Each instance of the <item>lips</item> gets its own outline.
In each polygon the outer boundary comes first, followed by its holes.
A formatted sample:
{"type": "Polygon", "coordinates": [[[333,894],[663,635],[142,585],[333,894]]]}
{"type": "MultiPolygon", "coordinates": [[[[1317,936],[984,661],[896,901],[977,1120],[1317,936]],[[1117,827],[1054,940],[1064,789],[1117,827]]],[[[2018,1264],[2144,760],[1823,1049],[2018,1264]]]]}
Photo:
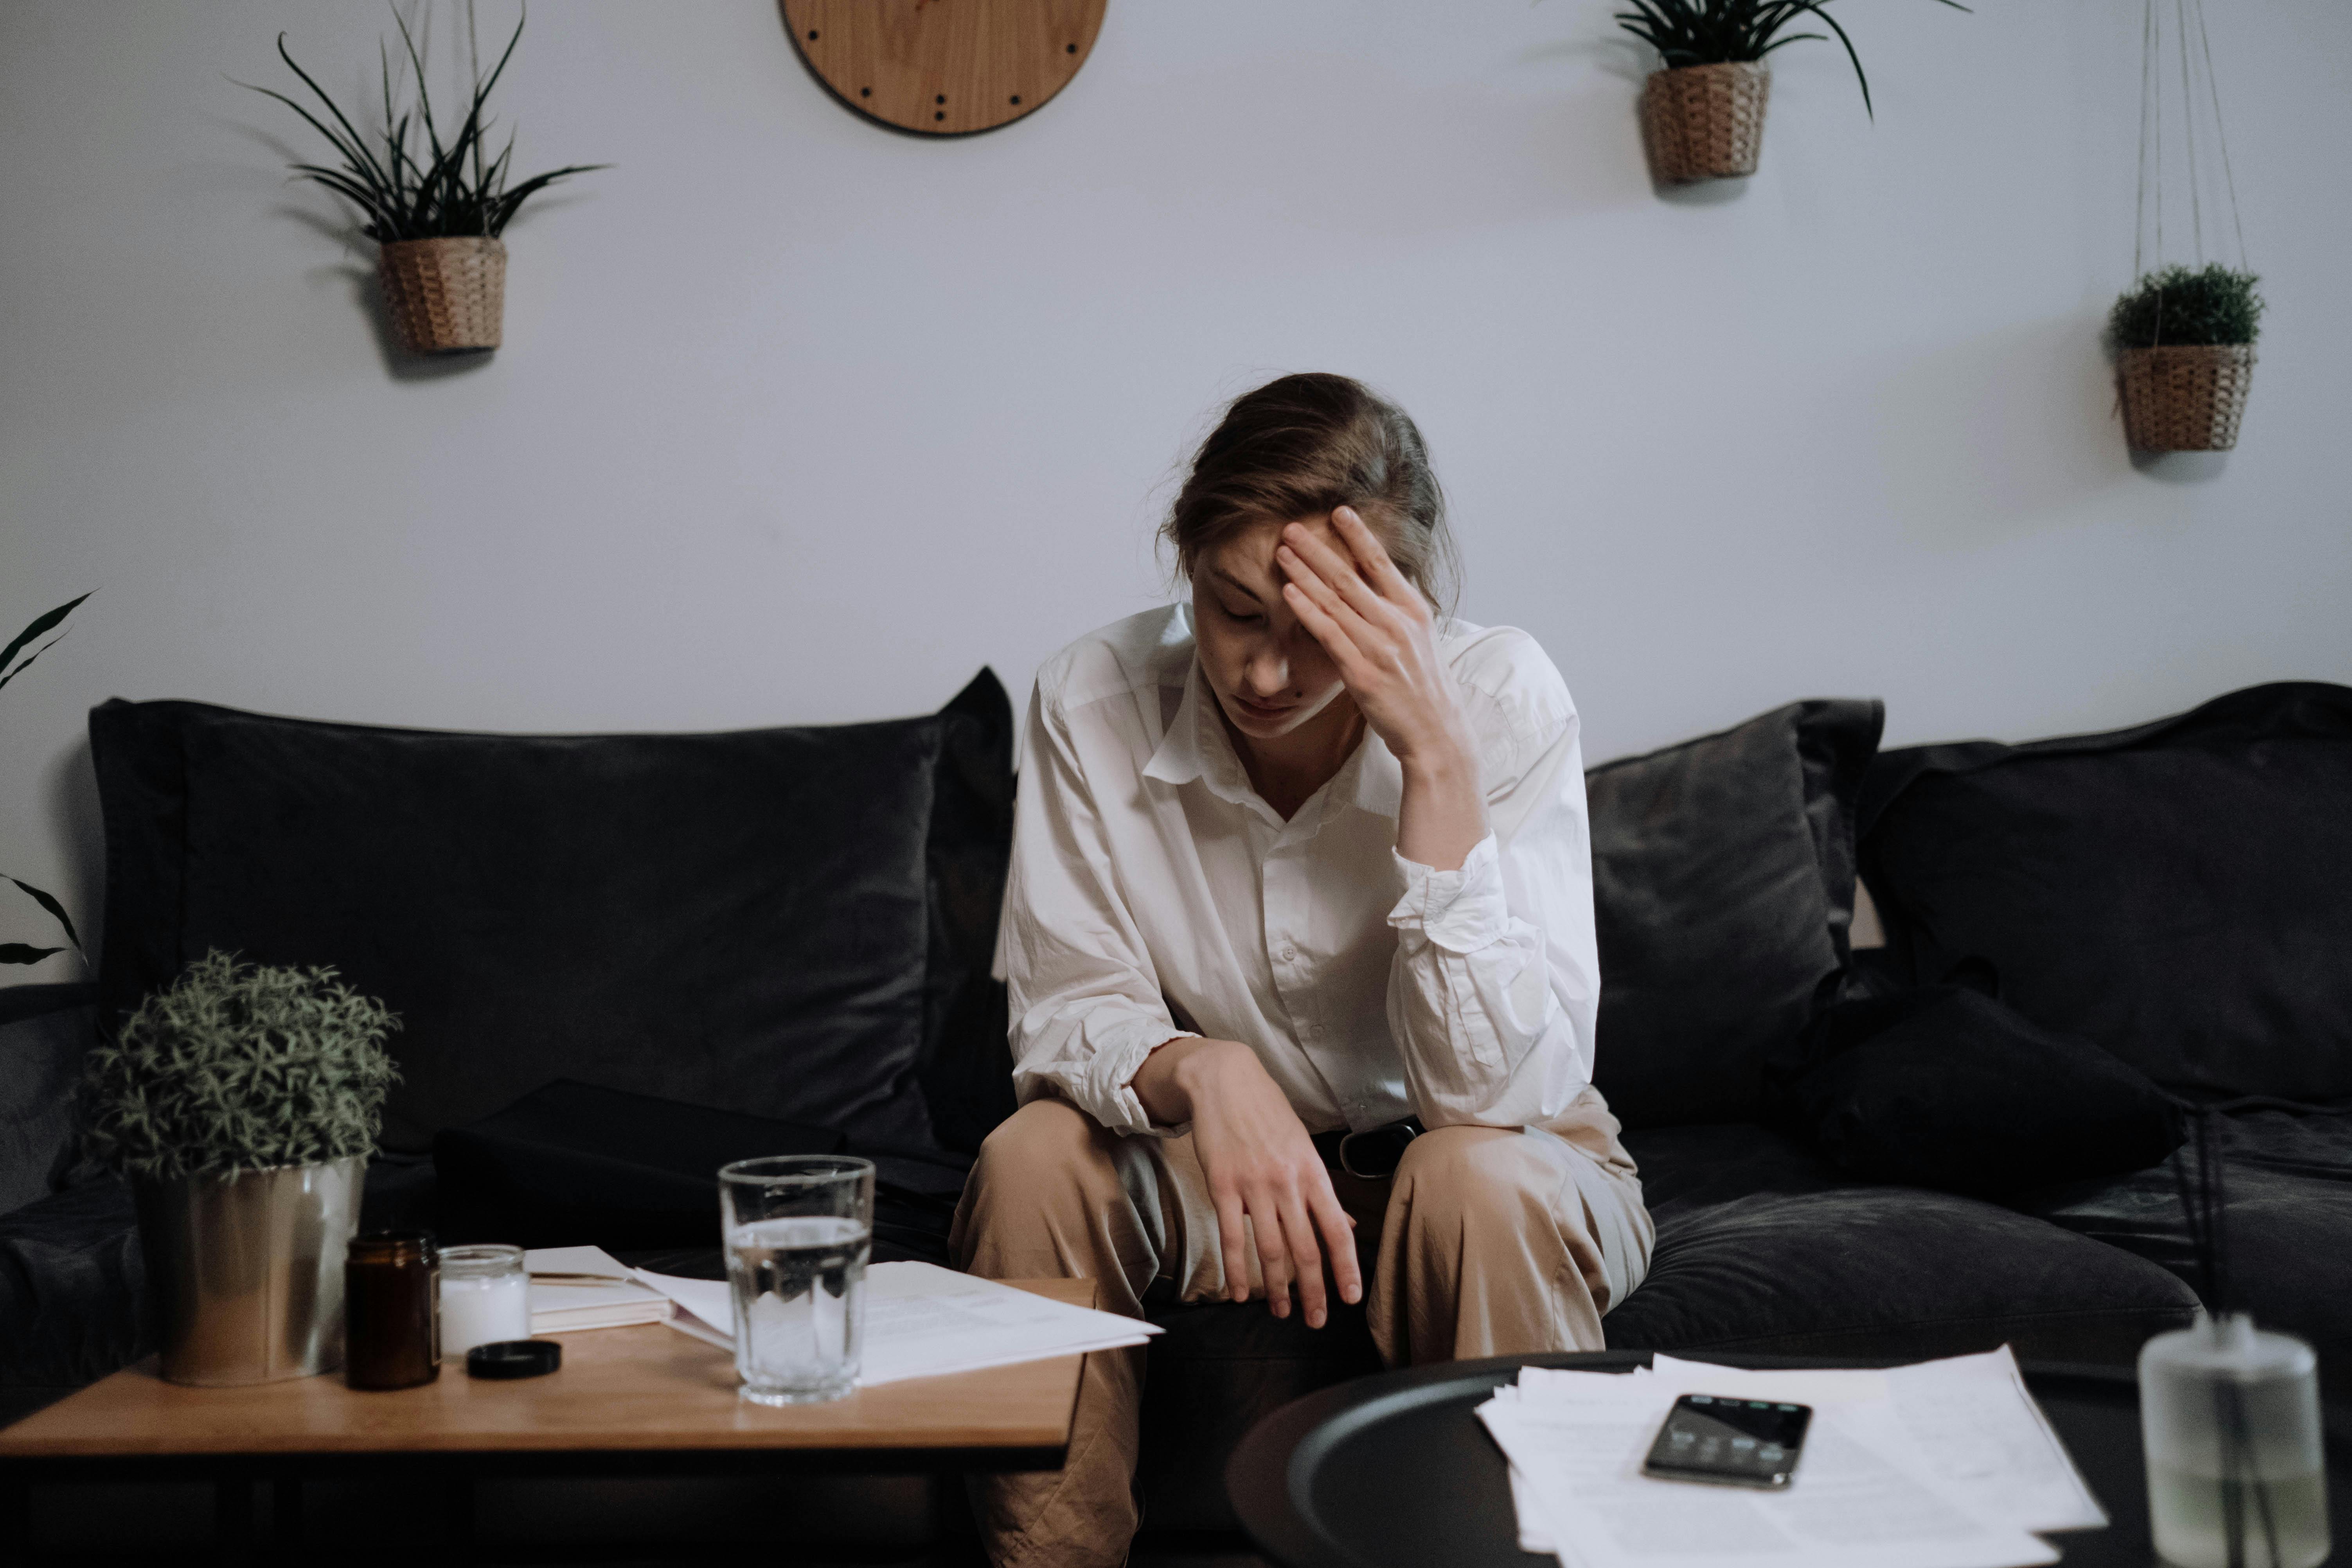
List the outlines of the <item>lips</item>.
{"type": "Polygon", "coordinates": [[[1296,704],[1264,704],[1235,693],[1234,700],[1248,716],[1263,720],[1275,720],[1285,716],[1294,710],[1296,704]]]}

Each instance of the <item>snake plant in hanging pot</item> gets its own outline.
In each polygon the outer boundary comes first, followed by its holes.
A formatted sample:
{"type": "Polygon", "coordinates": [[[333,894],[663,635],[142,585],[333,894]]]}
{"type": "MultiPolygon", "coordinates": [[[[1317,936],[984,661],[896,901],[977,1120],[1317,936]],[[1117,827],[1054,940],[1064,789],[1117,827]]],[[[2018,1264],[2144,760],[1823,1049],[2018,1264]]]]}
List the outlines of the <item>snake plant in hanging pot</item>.
{"type": "Polygon", "coordinates": [[[171,986],[152,995],[90,1057],[83,1091],[89,1150],[130,1179],[162,1337],[162,1374],[170,1381],[212,1387],[309,1376],[341,1364],[344,1256],[357,1226],[363,1177],[394,1069],[383,1043],[399,1021],[380,1004],[339,983],[332,970],[257,967],[216,952],[191,965],[171,986]]]}
{"type": "Polygon", "coordinates": [[[322,107],[325,120],[283,92],[254,87],[292,109],[331,142],[343,162],[340,167],[298,163],[297,173],[340,194],[361,210],[361,233],[380,243],[379,275],[391,321],[403,345],[416,354],[491,350],[500,345],[507,253],[500,235],[526,200],[560,179],[610,165],[570,165],[509,184],[514,142],[511,131],[499,153],[489,153],[488,100],[520,39],[521,20],[487,76],[476,68],[463,118],[446,142],[429,100],[425,59],[406,22],[395,12],[406,63],[396,79],[389,49],[382,49],[383,127],[373,139],[362,134],[320,84],[292,58],[281,34],[278,52],[322,107]],[[413,91],[413,103],[396,104],[397,89],[413,91]]]}
{"type": "Polygon", "coordinates": [[[2109,317],[2109,339],[2116,353],[2120,394],[2127,439],[2132,447],[2147,452],[2230,450],[2235,447],[2255,360],[2253,348],[2263,307],[2254,275],[2216,264],[2194,269],[2175,265],[2144,277],[2118,299],[2109,317]]]}
{"type": "MultiPolygon", "coordinates": [[[[1843,46],[1857,75],[1866,111],[1874,118],[1867,80],[1850,37],[1824,7],[1831,0],[1627,0],[1635,9],[1616,15],[1619,24],[1655,49],[1662,66],[1646,79],[1638,106],[1643,136],[1654,175],[1664,185],[1753,174],[1758,164],[1770,79],[1765,56],[1792,42],[1827,39],[1828,33],[1787,31],[1802,18],[1818,19],[1843,46]]],[[[1969,10],[1959,0],[1939,0],[1955,9],[1969,10]]]]}

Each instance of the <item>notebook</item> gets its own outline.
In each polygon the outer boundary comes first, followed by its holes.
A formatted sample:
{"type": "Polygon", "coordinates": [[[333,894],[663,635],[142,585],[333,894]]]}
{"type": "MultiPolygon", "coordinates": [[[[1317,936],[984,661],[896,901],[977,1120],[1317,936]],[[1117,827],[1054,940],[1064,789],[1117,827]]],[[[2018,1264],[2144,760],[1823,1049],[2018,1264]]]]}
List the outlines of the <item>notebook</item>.
{"type": "Polygon", "coordinates": [[[663,1294],[634,1282],[615,1284],[568,1284],[543,1280],[535,1277],[548,1272],[606,1276],[627,1280],[629,1270],[597,1246],[531,1249],[525,1253],[525,1266],[534,1277],[530,1287],[531,1332],[541,1334],[662,1322],[668,1317],[669,1302],[663,1294]]]}

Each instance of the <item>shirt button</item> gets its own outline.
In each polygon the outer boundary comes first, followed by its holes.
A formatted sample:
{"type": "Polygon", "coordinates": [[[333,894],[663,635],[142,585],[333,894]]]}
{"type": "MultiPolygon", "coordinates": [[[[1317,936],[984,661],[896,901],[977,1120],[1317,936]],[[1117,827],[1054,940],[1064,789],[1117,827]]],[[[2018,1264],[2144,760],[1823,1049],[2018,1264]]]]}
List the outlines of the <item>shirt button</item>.
{"type": "Polygon", "coordinates": [[[1279,955],[1282,962],[1288,963],[1296,961],[1297,953],[1295,948],[1286,947],[1281,952],[1279,955]]]}

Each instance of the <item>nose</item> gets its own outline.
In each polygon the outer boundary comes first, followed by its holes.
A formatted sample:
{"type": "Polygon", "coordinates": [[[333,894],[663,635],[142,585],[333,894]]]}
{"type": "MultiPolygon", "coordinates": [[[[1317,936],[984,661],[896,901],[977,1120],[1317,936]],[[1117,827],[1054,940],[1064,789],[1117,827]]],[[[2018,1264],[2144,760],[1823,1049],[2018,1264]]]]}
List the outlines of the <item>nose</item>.
{"type": "Polygon", "coordinates": [[[1291,677],[1290,659],[1287,648],[1276,642],[1270,643],[1252,655],[1245,668],[1245,677],[1252,698],[1260,700],[1271,700],[1287,689],[1291,677]]]}

